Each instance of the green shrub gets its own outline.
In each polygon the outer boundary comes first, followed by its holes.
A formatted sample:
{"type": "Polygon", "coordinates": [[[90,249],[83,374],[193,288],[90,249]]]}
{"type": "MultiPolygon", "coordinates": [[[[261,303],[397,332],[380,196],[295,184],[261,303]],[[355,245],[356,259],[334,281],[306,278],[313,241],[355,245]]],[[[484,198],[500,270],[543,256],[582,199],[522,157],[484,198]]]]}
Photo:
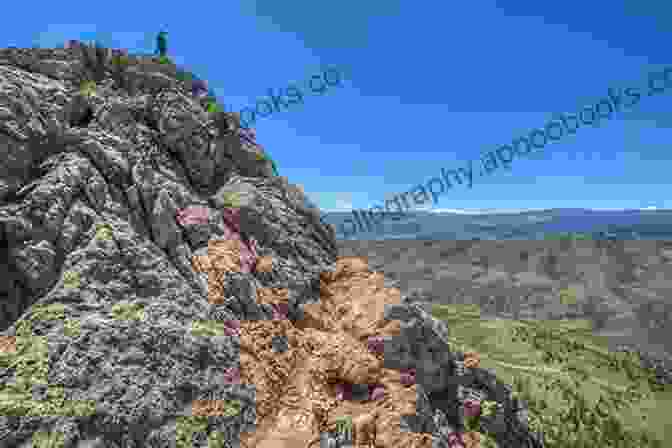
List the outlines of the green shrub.
{"type": "Polygon", "coordinates": [[[337,431],[345,440],[352,440],[353,427],[352,418],[351,416],[342,416],[336,419],[336,425],[337,431]]]}
{"type": "Polygon", "coordinates": [[[544,234],[544,240],[562,240],[566,241],[573,240],[589,240],[593,238],[590,234],[584,233],[562,232],[564,233],[548,233],[544,234]]]}
{"type": "MultiPolygon", "coordinates": [[[[0,396],[0,415],[31,416],[79,416],[92,415],[96,405],[95,401],[76,401],[66,400],[62,386],[48,386],[48,373],[49,367],[47,338],[43,336],[36,336],[32,333],[31,322],[38,320],[63,320],[65,307],[61,304],[50,304],[48,305],[34,305],[29,316],[18,323],[16,330],[16,350],[12,352],[0,352],[0,367],[14,369],[15,373],[15,383],[5,385],[0,396]],[[47,397],[42,400],[33,400],[31,389],[35,384],[47,384],[47,397]]],[[[53,438],[45,439],[44,435],[36,435],[39,443],[32,446],[52,446],[44,443],[53,438]]],[[[68,319],[65,324],[66,328],[73,328],[74,321],[68,319]]]]}
{"type": "Polygon", "coordinates": [[[122,302],[115,304],[112,308],[112,312],[113,316],[117,319],[124,320],[142,320],[144,317],[143,304],[135,303],[122,302]]]}
{"type": "Polygon", "coordinates": [[[63,433],[59,432],[38,431],[32,435],[32,446],[35,448],[60,448],[64,446],[65,439],[63,433]]]}
{"type": "Polygon", "coordinates": [[[575,235],[575,239],[580,240],[588,240],[592,239],[592,236],[589,234],[582,233],[578,233],[576,234],[575,235]]]}
{"type": "Polygon", "coordinates": [[[63,284],[65,288],[77,288],[81,285],[80,277],[79,273],[74,271],[66,271],[63,275],[63,284]]]}
{"type": "Polygon", "coordinates": [[[157,60],[159,64],[172,64],[172,63],[171,59],[167,56],[164,55],[160,56],[159,56],[157,60]]]}
{"type": "Polygon", "coordinates": [[[64,332],[65,336],[72,337],[76,337],[80,335],[81,329],[80,319],[66,319],[64,326],[64,332]]]}
{"type": "Polygon", "coordinates": [[[206,112],[211,113],[215,113],[224,112],[224,111],[220,105],[215,102],[208,102],[206,105],[206,112]]]}
{"type": "Polygon", "coordinates": [[[228,442],[226,436],[223,432],[216,431],[209,435],[208,444],[208,448],[222,448],[227,446],[228,442]]]}
{"type": "Polygon", "coordinates": [[[222,194],[222,199],[225,207],[230,208],[240,208],[241,204],[240,198],[240,194],[235,192],[227,192],[222,194]]]}
{"type": "Polygon", "coordinates": [[[65,318],[65,305],[58,303],[43,305],[36,305],[32,308],[30,318],[31,321],[40,320],[44,321],[53,320],[61,320],[65,318]]]}
{"type": "Polygon", "coordinates": [[[203,321],[196,321],[192,322],[192,326],[191,331],[192,335],[197,336],[206,337],[225,336],[226,334],[224,327],[221,322],[209,320],[203,321]]]}
{"type": "Polygon", "coordinates": [[[226,405],[227,405],[222,416],[229,417],[231,417],[235,416],[239,414],[241,409],[241,405],[239,400],[227,400],[226,405]]]}
{"type": "MultiPolygon", "coordinates": [[[[0,414],[6,415],[25,416],[68,415],[91,415],[95,406],[95,401],[65,401],[63,388],[58,386],[48,386],[46,400],[32,400],[31,390],[32,386],[38,384],[48,384],[48,349],[45,337],[31,336],[28,337],[22,336],[17,338],[17,349],[15,353],[0,353],[0,366],[15,369],[15,383],[6,385],[0,395],[0,414]]],[[[26,321],[20,333],[24,335],[30,332],[30,324],[26,321]]]]}
{"type": "Polygon", "coordinates": [[[108,241],[112,239],[113,235],[112,228],[109,224],[105,223],[96,224],[96,239],[103,241],[108,241]]]}
{"type": "Polygon", "coordinates": [[[88,97],[92,96],[95,93],[96,89],[96,84],[95,82],[90,80],[86,80],[81,83],[80,88],[80,94],[81,94],[88,97]]]}
{"type": "Polygon", "coordinates": [[[192,82],[195,76],[191,73],[182,69],[178,69],[176,72],[175,76],[179,81],[188,82],[192,82]]]}
{"type": "Polygon", "coordinates": [[[193,446],[192,439],[193,433],[206,431],[208,422],[207,417],[201,416],[191,416],[189,417],[178,417],[178,421],[176,431],[176,444],[177,448],[188,448],[193,446]]]}
{"type": "MultiPolygon", "coordinates": [[[[192,436],[195,432],[206,432],[208,425],[208,416],[180,416],[178,418],[176,432],[176,448],[189,448],[193,447],[192,436]]],[[[224,434],[220,432],[212,432],[208,438],[208,448],[223,448],[228,445],[224,434]]]]}
{"type": "Polygon", "coordinates": [[[128,56],[124,54],[118,54],[113,57],[112,61],[114,65],[121,69],[123,69],[127,68],[130,64],[130,60],[128,56]]]}
{"type": "MultiPolygon", "coordinates": [[[[592,447],[619,448],[655,448],[664,446],[657,438],[666,441],[666,413],[672,412],[669,399],[672,388],[659,384],[654,370],[642,368],[638,355],[609,352],[607,341],[592,334],[590,321],[564,320],[535,320],[481,319],[476,313],[462,312],[459,305],[436,306],[432,310],[433,316],[446,322],[452,332],[448,341],[455,350],[480,353],[483,367],[492,368],[503,382],[513,385],[513,394],[529,405],[529,425],[533,431],[542,430],[546,448],[583,448],[592,447]]],[[[480,405],[484,416],[489,405],[485,402],[480,405]]],[[[481,448],[487,447],[481,436],[481,448]]]]}
{"type": "Polygon", "coordinates": [[[517,327],[516,336],[531,344],[533,349],[542,351],[544,363],[564,364],[565,375],[547,378],[544,374],[515,378],[513,386],[516,395],[529,404],[530,429],[543,432],[545,441],[548,448],[581,448],[589,446],[614,447],[657,447],[662,445],[648,432],[627,427],[624,422],[623,415],[628,415],[628,410],[650,396],[651,391],[645,381],[647,376],[634,360],[625,355],[607,352],[598,356],[602,360],[595,365],[584,366],[585,358],[582,354],[588,348],[584,344],[541,326],[517,327]],[[602,382],[596,399],[586,399],[582,386],[592,381],[592,374],[603,366],[614,372],[625,373],[631,383],[625,389],[602,382]],[[562,406],[552,405],[545,398],[551,390],[562,402],[562,406]],[[546,390],[546,395],[538,393],[546,390]]]}
{"type": "Polygon", "coordinates": [[[566,288],[559,291],[560,300],[563,305],[576,305],[577,301],[577,299],[576,292],[571,288],[566,288]]]}

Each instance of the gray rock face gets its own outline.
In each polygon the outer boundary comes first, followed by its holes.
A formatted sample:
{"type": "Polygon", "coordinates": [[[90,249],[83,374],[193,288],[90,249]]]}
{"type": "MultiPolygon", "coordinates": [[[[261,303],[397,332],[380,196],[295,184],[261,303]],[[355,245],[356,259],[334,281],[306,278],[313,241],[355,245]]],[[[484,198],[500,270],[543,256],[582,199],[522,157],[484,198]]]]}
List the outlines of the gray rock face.
{"type": "Polygon", "coordinates": [[[401,336],[385,343],[384,364],[386,368],[403,370],[414,369],[416,373],[417,391],[416,414],[408,416],[403,424],[410,431],[432,433],[434,446],[449,446],[448,437],[457,430],[465,430],[465,421],[462,409],[466,399],[473,397],[480,401],[486,400],[497,403],[497,411],[491,416],[481,418],[482,428],[502,447],[520,447],[543,448],[543,440],[530,433],[523,417],[527,407],[511,396],[512,388],[498,380],[493,373],[480,367],[465,369],[458,367],[464,359],[464,354],[458,351],[452,351],[447,339],[448,331],[444,323],[432,317],[417,303],[413,302],[414,296],[405,296],[401,304],[386,307],[385,318],[390,320],[399,319],[401,323],[401,336]]]}
{"type": "MultiPolygon", "coordinates": [[[[237,446],[239,432],[255,428],[255,392],[250,386],[226,383],[224,372],[239,365],[239,340],[234,333],[213,337],[193,331],[199,321],[272,319],[273,309],[256,301],[259,287],[289,288],[288,319],[301,319],[303,304],[319,300],[321,271],[332,270],[338,253],[332,228],[321,223],[319,213],[299,188],[272,174],[271,163],[257,156],[262,150],[233,130],[218,126],[192,95],[191,81],[169,64],[158,64],[149,57],[128,56],[128,68],[114,65],[119,52],[73,42],[65,49],[0,49],[0,320],[2,341],[18,340],[15,352],[0,351],[0,447],[28,447],[38,432],[60,433],[64,447],[173,447],[180,435],[181,418],[190,417],[192,400],[238,400],[240,410],[235,415],[208,417],[206,427],[192,437],[203,442],[203,434],[222,434],[224,446],[237,446]],[[206,253],[208,242],[236,237],[247,247],[249,257],[272,256],[274,268],[269,272],[242,271],[229,273],[224,283],[224,303],[208,303],[208,277],[194,268],[193,259],[206,253]],[[95,89],[82,92],[80,82],[95,81],[95,89]],[[234,211],[229,201],[232,194],[238,199],[234,211]],[[189,206],[198,212],[182,214],[189,206]]],[[[457,427],[455,358],[441,338],[446,329],[417,306],[402,304],[388,312],[405,322],[403,344],[409,345],[408,358],[400,359],[389,345],[389,362],[418,368],[420,382],[418,412],[408,429],[437,433],[437,444],[450,425],[457,427]]],[[[493,431],[506,447],[538,446],[515,420],[505,387],[483,371],[471,378],[459,380],[504,404],[504,421],[492,422],[493,431]]],[[[276,341],[278,351],[285,350],[286,341],[276,341]]]]}

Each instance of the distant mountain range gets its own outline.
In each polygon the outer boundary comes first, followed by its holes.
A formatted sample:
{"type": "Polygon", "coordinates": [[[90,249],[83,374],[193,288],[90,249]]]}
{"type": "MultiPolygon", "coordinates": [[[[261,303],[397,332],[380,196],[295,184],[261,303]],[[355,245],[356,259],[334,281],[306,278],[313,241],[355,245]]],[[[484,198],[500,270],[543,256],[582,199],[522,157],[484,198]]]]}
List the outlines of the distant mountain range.
{"type": "Polygon", "coordinates": [[[351,229],[352,223],[342,227],[346,220],[355,220],[351,211],[322,212],[323,221],[334,226],[337,239],[362,240],[412,239],[455,240],[498,240],[539,239],[559,237],[563,234],[570,233],[587,238],[629,240],[672,239],[672,209],[600,210],[573,208],[559,209],[508,211],[475,211],[443,210],[407,212],[398,221],[388,220],[376,225],[371,224],[366,229],[366,221],[360,220],[358,232],[346,239],[341,228],[351,229]]]}

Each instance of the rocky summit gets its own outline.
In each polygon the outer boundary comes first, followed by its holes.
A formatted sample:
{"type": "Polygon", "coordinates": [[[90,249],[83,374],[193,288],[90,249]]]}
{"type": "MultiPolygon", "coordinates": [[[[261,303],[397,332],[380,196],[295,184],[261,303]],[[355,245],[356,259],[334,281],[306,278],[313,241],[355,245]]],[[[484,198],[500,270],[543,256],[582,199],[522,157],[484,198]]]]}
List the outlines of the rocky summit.
{"type": "Polygon", "coordinates": [[[456,351],[446,340],[447,327],[390,286],[359,257],[339,257],[333,229],[321,222],[319,212],[306,198],[302,189],[275,175],[272,162],[250,133],[239,127],[239,116],[213,108],[192,84],[199,78],[179,68],[164,56],[157,58],[71,41],[64,48],[0,49],[0,298],[2,329],[0,340],[0,446],[5,447],[312,447],[542,447],[541,439],[528,428],[525,402],[512,396],[511,388],[480,367],[476,354],[456,351]],[[466,424],[479,416],[478,429],[466,424]]]}

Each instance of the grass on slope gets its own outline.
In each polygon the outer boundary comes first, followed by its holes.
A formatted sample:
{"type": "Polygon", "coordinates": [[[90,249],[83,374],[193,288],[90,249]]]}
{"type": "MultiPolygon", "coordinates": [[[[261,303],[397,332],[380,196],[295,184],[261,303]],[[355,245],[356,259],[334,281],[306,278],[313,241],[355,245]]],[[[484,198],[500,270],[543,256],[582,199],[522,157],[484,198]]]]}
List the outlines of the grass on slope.
{"type": "Polygon", "coordinates": [[[481,320],[478,305],[433,305],[432,316],[447,322],[453,346],[460,351],[476,351],[481,357],[481,367],[494,370],[499,379],[514,387],[514,392],[529,403],[530,428],[543,430],[547,448],[619,447],[638,448],[672,446],[672,387],[656,385],[652,374],[641,368],[635,358],[607,351],[606,339],[593,335],[590,320],[519,321],[500,319],[481,320]]]}

